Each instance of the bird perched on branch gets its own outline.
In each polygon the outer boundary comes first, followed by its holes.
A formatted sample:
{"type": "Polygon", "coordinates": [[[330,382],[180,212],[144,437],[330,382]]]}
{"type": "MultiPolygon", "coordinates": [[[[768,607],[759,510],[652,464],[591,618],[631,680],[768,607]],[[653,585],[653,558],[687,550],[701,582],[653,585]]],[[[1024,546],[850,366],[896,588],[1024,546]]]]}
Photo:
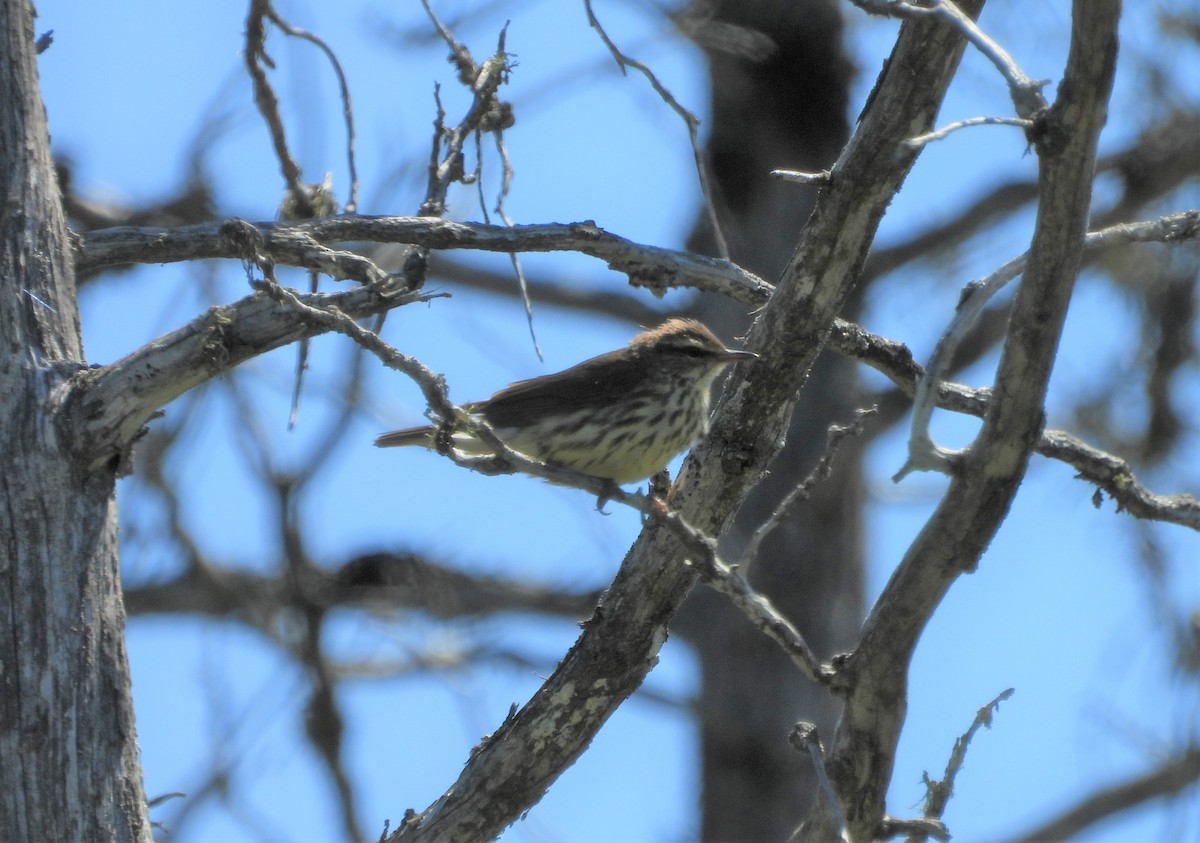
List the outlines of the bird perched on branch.
{"type": "MultiPolygon", "coordinates": [[[[621,484],[638,481],[660,472],[674,456],[695,444],[708,430],[711,384],[724,367],[733,362],[757,357],[751,352],[728,349],[707,327],[697,321],[676,318],[633,338],[627,346],[584,361],[561,372],[516,382],[485,400],[464,406],[469,413],[487,423],[501,440],[512,449],[540,461],[564,467],[621,484]]],[[[417,445],[436,449],[440,429],[435,425],[388,432],[374,440],[378,448],[417,445]]],[[[485,455],[493,451],[462,423],[451,432],[451,445],[466,454],[485,455]]]]}

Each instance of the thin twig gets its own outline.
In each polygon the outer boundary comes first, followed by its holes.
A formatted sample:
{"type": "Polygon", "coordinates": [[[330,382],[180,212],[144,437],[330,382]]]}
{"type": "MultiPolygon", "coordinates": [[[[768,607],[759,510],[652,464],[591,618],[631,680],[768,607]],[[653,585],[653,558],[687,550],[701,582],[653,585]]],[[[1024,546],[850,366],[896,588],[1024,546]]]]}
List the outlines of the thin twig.
{"type": "Polygon", "coordinates": [[[813,488],[820,482],[828,478],[832,470],[832,463],[844,438],[861,435],[866,421],[877,412],[875,407],[856,410],[853,421],[849,425],[831,424],[827,430],[826,446],[817,463],[805,478],[782,499],[772,514],[752,534],[743,551],[740,563],[743,571],[747,571],[756,558],[762,541],[782,523],[797,503],[808,499],[813,488]]]}
{"type": "MultiPolygon", "coordinates": [[[[897,482],[913,470],[930,470],[950,473],[968,449],[953,450],[942,448],[934,443],[929,432],[929,424],[936,405],[939,385],[947,375],[958,347],[972,329],[988,301],[1007,284],[1023,272],[1030,256],[1027,252],[1010,260],[980,280],[970,282],[964,289],[953,319],[938,342],[916,390],[908,453],[905,463],[892,479],[897,482]]],[[[1200,239],[1200,211],[1193,210],[1163,216],[1154,220],[1116,225],[1086,235],[1083,244],[1084,253],[1137,242],[1181,243],[1200,239]]]]}
{"type": "Polygon", "coordinates": [[[624,54],[610,38],[593,11],[591,0],[583,0],[589,23],[595,29],[624,75],[630,66],[644,75],[660,98],[684,121],[688,131],[689,138],[705,208],[712,231],[717,253],[723,259],[730,260],[730,252],[718,218],[714,193],[699,137],[700,120],[677,100],[667,87],[661,83],[648,65],[624,54]]]}
{"type": "Polygon", "coordinates": [[[667,524],[685,544],[688,551],[687,561],[696,571],[701,581],[726,597],[764,634],[778,644],[805,676],[815,682],[828,686],[833,682],[837,675],[833,668],[821,664],[797,628],[774,607],[766,597],[756,592],[738,570],[722,561],[717,553],[715,540],[697,531],[676,512],[651,509],[651,518],[660,520],[667,524]]]}
{"type": "MultiPolygon", "coordinates": [[[[843,843],[850,843],[842,808],[826,769],[824,759],[824,753],[815,724],[801,721],[794,726],[789,736],[789,741],[795,748],[808,755],[818,781],[819,788],[824,795],[829,806],[838,838],[843,843]]],[[[800,828],[790,838],[795,839],[800,828]]]]}
{"type": "MultiPolygon", "coordinates": [[[[485,221],[491,222],[485,198],[482,171],[483,162],[482,135],[485,130],[493,135],[501,165],[501,185],[496,199],[495,210],[505,225],[511,228],[514,224],[505,208],[505,201],[511,189],[514,172],[502,132],[513,125],[514,119],[511,108],[507,103],[497,102],[497,106],[491,118],[481,122],[474,132],[476,144],[476,169],[475,174],[479,198],[479,205],[485,221]]],[[[534,325],[532,301],[529,292],[529,287],[518,251],[512,250],[508,254],[518,285],[518,289],[526,315],[527,325],[536,355],[540,361],[544,359],[534,325]]],[[[507,25],[500,32],[496,56],[506,56],[507,25]]],[[[457,44],[450,35],[452,44],[457,44]]]]}
{"type": "Polygon", "coordinates": [[[1040,91],[1049,80],[1033,80],[1026,75],[1011,55],[998,43],[985,34],[980,27],[951,0],[929,0],[936,15],[962,31],[964,35],[1000,72],[1008,84],[1012,100],[1019,117],[1030,119],[1048,106],[1040,91]]]}
{"type": "MultiPolygon", "coordinates": [[[[338,58],[328,44],[314,34],[294,27],[284,21],[268,0],[254,0],[247,26],[245,58],[256,91],[256,102],[267,124],[287,186],[287,196],[281,208],[281,216],[294,219],[326,216],[337,211],[333,201],[331,176],[327,174],[324,185],[303,185],[300,169],[288,150],[277,98],[260,64],[272,64],[265,51],[266,30],[262,20],[267,19],[288,36],[306,40],[319,48],[331,63],[339,83],[347,132],[347,154],[350,182],[350,196],[344,210],[353,214],[357,206],[358,180],[355,152],[355,135],[352,103],[346,78],[338,58]]],[[[296,423],[309,349],[308,338],[303,338],[298,345],[296,371],[287,428],[292,430],[296,423]]],[[[317,291],[317,274],[313,271],[310,275],[312,293],[317,291]]]]}
{"type": "MultiPolygon", "coordinates": [[[[301,169],[289,151],[279,107],[279,101],[268,79],[263,66],[274,68],[274,63],[266,51],[266,31],[264,20],[273,14],[269,0],[252,0],[246,24],[245,46],[243,54],[246,66],[253,83],[256,104],[267,126],[283,178],[297,208],[309,208],[301,176],[301,169]]],[[[312,216],[310,211],[299,216],[312,216]]]]}
{"type": "Polygon", "coordinates": [[[429,0],[422,0],[422,4],[428,17],[440,36],[451,49],[451,60],[460,71],[460,77],[467,85],[478,75],[479,69],[474,62],[468,49],[454,37],[452,30],[442,22],[433,9],[429,0]]]}
{"type": "Polygon", "coordinates": [[[906,145],[913,148],[922,146],[943,139],[952,133],[965,128],[982,125],[1002,125],[1019,127],[1028,131],[1033,128],[1034,124],[1033,120],[1022,118],[996,117],[983,116],[963,119],[950,124],[940,129],[924,134],[916,136],[905,141],[906,145]]]}
{"type": "MultiPolygon", "coordinates": [[[[297,344],[297,358],[289,414],[286,427],[288,431],[294,430],[298,420],[298,416],[303,387],[304,375],[308,368],[308,358],[310,346],[310,339],[304,336],[297,344]]],[[[319,285],[319,276],[317,272],[309,271],[310,282],[309,293],[317,293],[319,285]]]]}
{"type": "MultiPolygon", "coordinates": [[[[520,296],[524,307],[530,336],[538,359],[543,360],[543,354],[538,341],[534,324],[532,300],[530,294],[528,281],[518,252],[514,251],[508,253],[517,280],[520,296]]],[[[495,209],[505,225],[512,227],[514,223],[507,213],[504,203],[512,185],[513,171],[504,140],[502,130],[498,129],[493,133],[496,146],[502,167],[502,182],[495,209]]]]}
{"type": "Polygon", "coordinates": [[[312,321],[329,330],[344,334],[374,354],[388,367],[404,373],[417,384],[430,407],[443,418],[450,419],[467,414],[448,400],[445,379],[426,367],[417,359],[403,354],[339,311],[312,306],[306,303],[292,291],[280,285],[272,278],[268,278],[263,287],[274,299],[291,307],[312,321]]]}
{"type": "Polygon", "coordinates": [[[953,26],[997,68],[1008,84],[1012,101],[1019,117],[1031,119],[1048,106],[1040,90],[1047,84],[1049,80],[1032,80],[1023,71],[1012,56],[999,44],[984,33],[980,27],[951,0],[926,0],[922,3],[899,0],[852,0],[854,4],[871,14],[878,14],[891,17],[937,17],[953,26]]]}
{"type": "MultiPolygon", "coordinates": [[[[927,791],[923,816],[928,820],[940,820],[952,795],[955,781],[965,762],[966,753],[971,741],[980,728],[990,728],[993,715],[998,709],[1000,704],[1010,698],[1016,692],[1012,687],[1001,693],[987,704],[979,709],[968,730],[955,740],[943,777],[940,781],[931,780],[927,773],[922,775],[927,791]]],[[[906,843],[923,843],[930,834],[925,828],[911,831],[906,843]]]]}
{"type": "Polygon", "coordinates": [[[787,182],[805,185],[823,186],[829,183],[832,177],[832,172],[828,170],[813,172],[807,172],[784,169],[776,169],[769,172],[771,176],[787,182]]]}
{"type": "MultiPolygon", "coordinates": [[[[464,147],[467,139],[487,122],[503,124],[511,115],[511,109],[498,99],[497,93],[501,85],[506,82],[511,65],[503,48],[504,36],[502,31],[500,39],[501,48],[491,57],[481,64],[476,63],[468,50],[439,19],[427,0],[421,0],[426,12],[439,34],[451,49],[451,61],[457,69],[459,81],[473,92],[473,100],[466,114],[456,126],[447,129],[441,116],[437,121],[433,162],[430,170],[425,199],[422,204],[420,213],[425,216],[440,216],[444,211],[449,185],[462,180],[464,147]]],[[[439,100],[439,115],[443,114],[439,100]]]]}
{"type": "Polygon", "coordinates": [[[324,53],[331,65],[338,81],[343,108],[343,115],[347,137],[347,159],[350,182],[350,196],[344,207],[345,212],[352,214],[357,210],[359,183],[357,170],[355,149],[356,137],[351,96],[345,73],[339,60],[334,52],[323,39],[311,32],[292,26],[282,19],[273,7],[268,5],[266,15],[285,34],[308,41],[316,46],[324,53]]]}

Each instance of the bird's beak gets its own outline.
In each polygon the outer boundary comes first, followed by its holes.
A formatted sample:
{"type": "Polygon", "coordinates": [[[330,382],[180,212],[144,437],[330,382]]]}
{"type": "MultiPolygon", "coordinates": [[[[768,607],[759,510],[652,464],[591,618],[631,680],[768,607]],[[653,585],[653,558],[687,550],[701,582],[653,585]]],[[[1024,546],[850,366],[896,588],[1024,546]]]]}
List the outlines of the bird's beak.
{"type": "Polygon", "coordinates": [[[725,349],[722,359],[727,361],[731,361],[757,359],[758,355],[752,351],[725,349]]]}

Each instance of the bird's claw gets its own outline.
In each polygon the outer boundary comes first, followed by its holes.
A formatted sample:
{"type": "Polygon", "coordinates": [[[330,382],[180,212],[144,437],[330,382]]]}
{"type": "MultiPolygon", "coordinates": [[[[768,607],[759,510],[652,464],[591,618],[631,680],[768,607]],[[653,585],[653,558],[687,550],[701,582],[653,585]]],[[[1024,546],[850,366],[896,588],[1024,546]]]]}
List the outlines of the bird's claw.
{"type": "Polygon", "coordinates": [[[614,481],[608,480],[605,484],[605,488],[597,498],[596,511],[603,515],[610,515],[611,513],[605,510],[604,506],[621,492],[620,486],[614,481]]]}

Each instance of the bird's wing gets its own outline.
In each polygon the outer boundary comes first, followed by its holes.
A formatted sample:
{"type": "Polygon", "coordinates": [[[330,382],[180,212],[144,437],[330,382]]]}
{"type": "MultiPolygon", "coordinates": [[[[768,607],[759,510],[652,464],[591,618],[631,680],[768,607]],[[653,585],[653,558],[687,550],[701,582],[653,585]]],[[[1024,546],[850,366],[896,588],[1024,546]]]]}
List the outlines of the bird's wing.
{"type": "Polygon", "coordinates": [[[519,427],[530,418],[551,413],[567,413],[594,407],[607,407],[636,391],[645,374],[640,365],[614,365],[614,357],[628,355],[628,350],[624,349],[603,354],[556,374],[515,382],[478,405],[488,423],[496,427],[519,427]]]}

